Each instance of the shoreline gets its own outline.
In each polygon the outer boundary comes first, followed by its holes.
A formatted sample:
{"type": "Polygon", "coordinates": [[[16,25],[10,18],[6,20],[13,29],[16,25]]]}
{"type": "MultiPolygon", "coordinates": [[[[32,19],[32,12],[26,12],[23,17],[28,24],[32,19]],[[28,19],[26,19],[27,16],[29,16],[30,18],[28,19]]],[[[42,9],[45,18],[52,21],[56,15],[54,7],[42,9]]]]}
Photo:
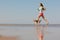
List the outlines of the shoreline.
{"type": "MultiPolygon", "coordinates": [[[[0,26],[35,26],[35,24],[0,24],[0,26]]],[[[49,25],[43,24],[39,24],[39,26],[60,26],[60,24],[47,24],[49,25]]]]}

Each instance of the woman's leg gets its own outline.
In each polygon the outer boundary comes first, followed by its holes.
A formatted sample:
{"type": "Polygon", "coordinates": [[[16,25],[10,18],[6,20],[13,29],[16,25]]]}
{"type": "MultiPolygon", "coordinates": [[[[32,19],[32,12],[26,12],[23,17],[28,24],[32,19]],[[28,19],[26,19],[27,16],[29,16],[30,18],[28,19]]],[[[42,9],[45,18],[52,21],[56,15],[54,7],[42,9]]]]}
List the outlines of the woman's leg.
{"type": "Polygon", "coordinates": [[[47,25],[48,23],[48,21],[46,17],[42,16],[42,17],[46,23],[47,25]]]}
{"type": "Polygon", "coordinates": [[[38,17],[38,21],[40,21],[41,14],[39,14],[38,17]]]}

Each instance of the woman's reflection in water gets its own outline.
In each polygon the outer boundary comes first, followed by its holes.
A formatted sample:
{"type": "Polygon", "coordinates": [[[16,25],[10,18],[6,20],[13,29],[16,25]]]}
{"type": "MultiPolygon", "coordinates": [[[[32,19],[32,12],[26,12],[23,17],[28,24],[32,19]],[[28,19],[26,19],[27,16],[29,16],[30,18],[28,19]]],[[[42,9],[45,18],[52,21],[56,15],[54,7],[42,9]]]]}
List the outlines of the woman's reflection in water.
{"type": "Polygon", "coordinates": [[[35,25],[36,30],[37,34],[38,40],[44,40],[44,32],[46,32],[47,28],[48,25],[35,25]]]}

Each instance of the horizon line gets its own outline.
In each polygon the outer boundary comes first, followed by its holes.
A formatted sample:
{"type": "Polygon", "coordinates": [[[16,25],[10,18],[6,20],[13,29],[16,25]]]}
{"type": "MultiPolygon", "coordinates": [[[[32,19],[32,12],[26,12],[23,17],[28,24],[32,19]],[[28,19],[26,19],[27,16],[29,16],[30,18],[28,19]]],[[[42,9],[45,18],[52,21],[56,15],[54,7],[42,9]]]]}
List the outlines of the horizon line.
{"type": "MultiPolygon", "coordinates": [[[[0,26],[37,26],[35,24],[0,24],[0,26]]],[[[43,24],[39,24],[38,26],[60,26],[60,24],[47,24],[49,25],[43,24]]]]}

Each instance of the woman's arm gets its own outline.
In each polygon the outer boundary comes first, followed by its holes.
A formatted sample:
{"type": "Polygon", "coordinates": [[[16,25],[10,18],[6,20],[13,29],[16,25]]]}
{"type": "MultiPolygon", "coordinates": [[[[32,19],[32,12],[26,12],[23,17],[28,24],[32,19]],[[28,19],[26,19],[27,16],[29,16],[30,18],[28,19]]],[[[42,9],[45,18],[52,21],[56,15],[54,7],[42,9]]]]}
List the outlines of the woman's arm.
{"type": "Polygon", "coordinates": [[[47,9],[44,7],[41,9],[45,11],[47,9]]]}

